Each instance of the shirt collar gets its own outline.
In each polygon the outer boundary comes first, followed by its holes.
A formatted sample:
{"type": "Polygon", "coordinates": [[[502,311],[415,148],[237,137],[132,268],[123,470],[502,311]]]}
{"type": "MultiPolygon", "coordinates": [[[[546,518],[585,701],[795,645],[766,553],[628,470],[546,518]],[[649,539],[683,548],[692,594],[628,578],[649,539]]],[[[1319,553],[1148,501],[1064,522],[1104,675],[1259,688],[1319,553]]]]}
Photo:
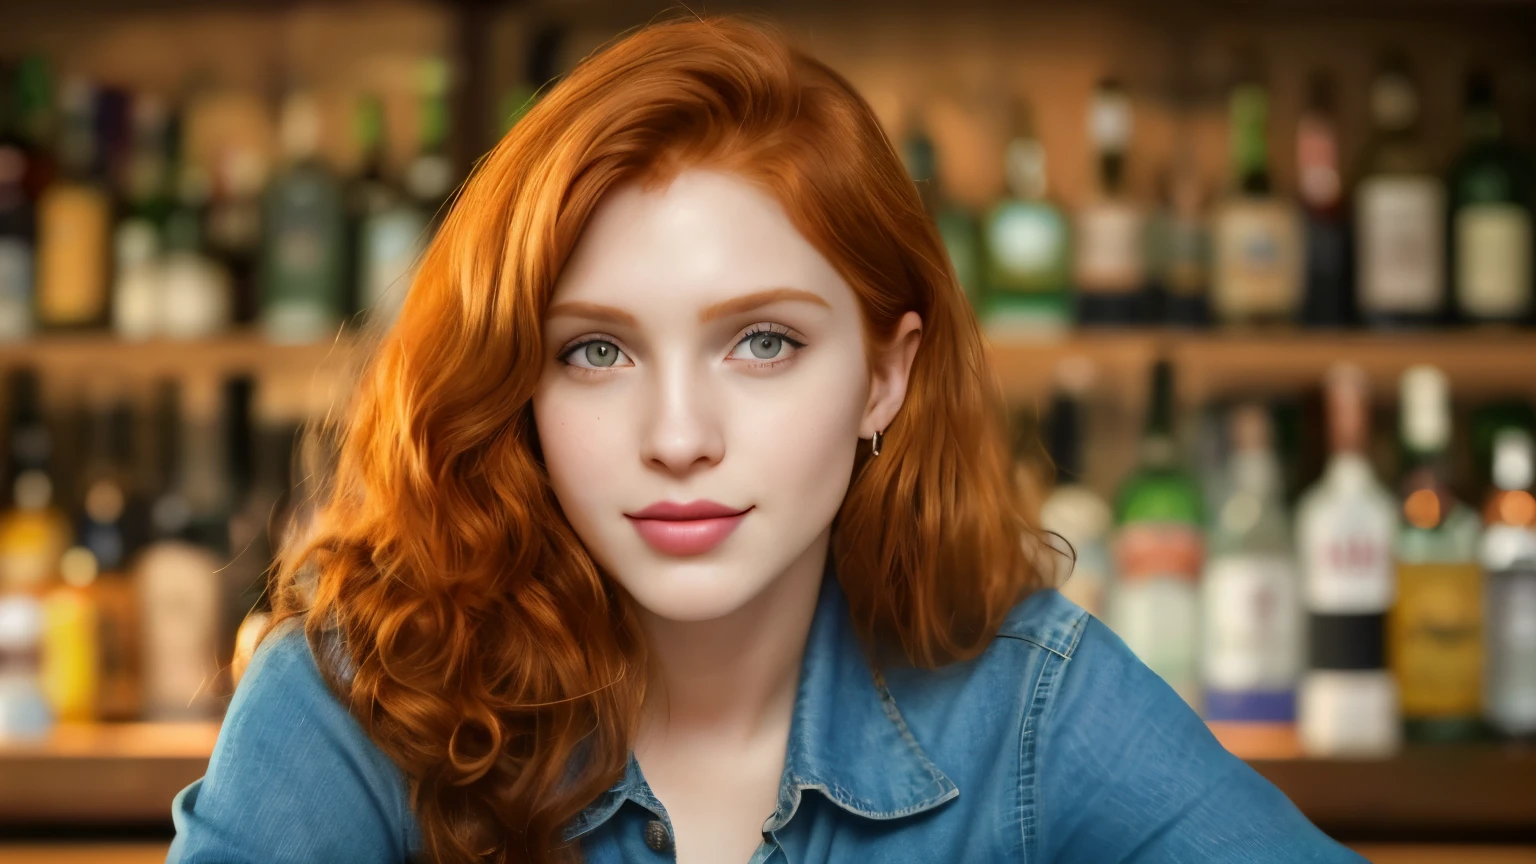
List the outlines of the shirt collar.
{"type": "MultiPolygon", "coordinates": [[[[804,789],[814,789],[849,813],[875,820],[895,819],[926,811],[958,796],[958,787],[930,759],[909,730],[880,674],[871,669],[854,628],[847,603],[829,556],[804,652],[777,808],[764,830],[777,830],[789,822],[798,808],[804,789]]],[[[570,841],[599,827],[629,799],[659,815],[662,808],[644,779],[632,750],[623,777],[568,823],[564,837],[570,841]]]]}

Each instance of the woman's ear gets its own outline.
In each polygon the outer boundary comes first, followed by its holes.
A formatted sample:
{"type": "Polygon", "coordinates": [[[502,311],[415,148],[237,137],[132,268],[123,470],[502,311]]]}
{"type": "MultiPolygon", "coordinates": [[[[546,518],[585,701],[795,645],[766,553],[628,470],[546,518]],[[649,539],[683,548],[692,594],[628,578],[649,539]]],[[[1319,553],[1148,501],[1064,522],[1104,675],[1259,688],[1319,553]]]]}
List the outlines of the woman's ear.
{"type": "Polygon", "coordinates": [[[914,358],[921,341],[921,318],[916,311],[907,311],[898,323],[893,338],[877,357],[873,367],[870,395],[859,434],[863,438],[871,438],[876,431],[882,431],[887,428],[903,403],[914,358]]]}

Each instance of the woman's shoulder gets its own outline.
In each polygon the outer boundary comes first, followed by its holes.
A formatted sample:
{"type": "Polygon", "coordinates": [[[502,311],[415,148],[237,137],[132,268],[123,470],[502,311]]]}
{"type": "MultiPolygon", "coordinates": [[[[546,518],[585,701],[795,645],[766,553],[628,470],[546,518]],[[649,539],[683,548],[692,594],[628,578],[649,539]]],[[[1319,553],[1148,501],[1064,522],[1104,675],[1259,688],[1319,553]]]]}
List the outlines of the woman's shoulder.
{"type": "Polygon", "coordinates": [[[257,648],[226,713],[205,775],[178,793],[171,809],[177,833],[168,862],[203,862],[296,860],[359,861],[405,861],[415,841],[403,774],[376,745],[327,684],[301,624],[293,620],[278,625],[257,648]]]}

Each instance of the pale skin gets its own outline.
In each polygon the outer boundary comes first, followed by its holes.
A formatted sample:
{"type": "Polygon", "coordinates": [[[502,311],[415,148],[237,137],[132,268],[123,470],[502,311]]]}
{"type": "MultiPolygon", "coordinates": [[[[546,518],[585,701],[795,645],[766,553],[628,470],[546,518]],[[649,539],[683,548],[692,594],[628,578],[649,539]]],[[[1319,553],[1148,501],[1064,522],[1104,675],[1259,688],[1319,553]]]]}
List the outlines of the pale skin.
{"type": "Polygon", "coordinates": [[[831,537],[831,523],[846,493],[856,450],[889,425],[902,404],[921,335],[921,318],[909,310],[870,369],[855,292],[799,232],[770,193],[734,175],[690,168],[661,190],[625,185],[606,194],[557,282],[545,323],[546,363],[534,399],[535,420],[550,478],[561,508],[600,567],[635,597],[652,653],[651,685],[634,749],[643,774],[672,821],[678,862],[748,862],[763,840],[762,827],[775,810],[803,653],[831,537]],[[691,502],[699,498],[751,510],[726,540],[705,554],[665,555],[644,542],[626,515],[657,501],[691,502]]]}

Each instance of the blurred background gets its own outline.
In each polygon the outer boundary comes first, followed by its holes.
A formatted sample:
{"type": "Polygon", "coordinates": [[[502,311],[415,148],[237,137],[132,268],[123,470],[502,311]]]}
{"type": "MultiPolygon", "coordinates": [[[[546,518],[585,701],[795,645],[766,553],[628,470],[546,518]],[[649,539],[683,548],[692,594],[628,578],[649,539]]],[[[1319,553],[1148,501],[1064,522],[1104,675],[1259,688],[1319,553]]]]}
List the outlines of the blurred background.
{"type": "MultiPolygon", "coordinates": [[[[1164,2],[759,2],[698,8],[768,15],[867,95],[918,184],[987,336],[1011,406],[1019,482],[1078,563],[1062,589],[1105,621],[1202,714],[1223,743],[1280,786],[1318,825],[1378,861],[1536,861],[1536,458],[1536,360],[1532,209],[1536,201],[1536,3],[1531,0],[1168,0],[1164,2]]],[[[173,794],[202,773],[260,614],[271,550],[303,516],[318,460],[299,433],[337,409],[366,338],[396,316],[415,258],[458,182],[549,82],[615,35],[680,8],[629,0],[490,2],[60,0],[0,4],[0,465],[0,861],[163,861],[173,794]]]]}

